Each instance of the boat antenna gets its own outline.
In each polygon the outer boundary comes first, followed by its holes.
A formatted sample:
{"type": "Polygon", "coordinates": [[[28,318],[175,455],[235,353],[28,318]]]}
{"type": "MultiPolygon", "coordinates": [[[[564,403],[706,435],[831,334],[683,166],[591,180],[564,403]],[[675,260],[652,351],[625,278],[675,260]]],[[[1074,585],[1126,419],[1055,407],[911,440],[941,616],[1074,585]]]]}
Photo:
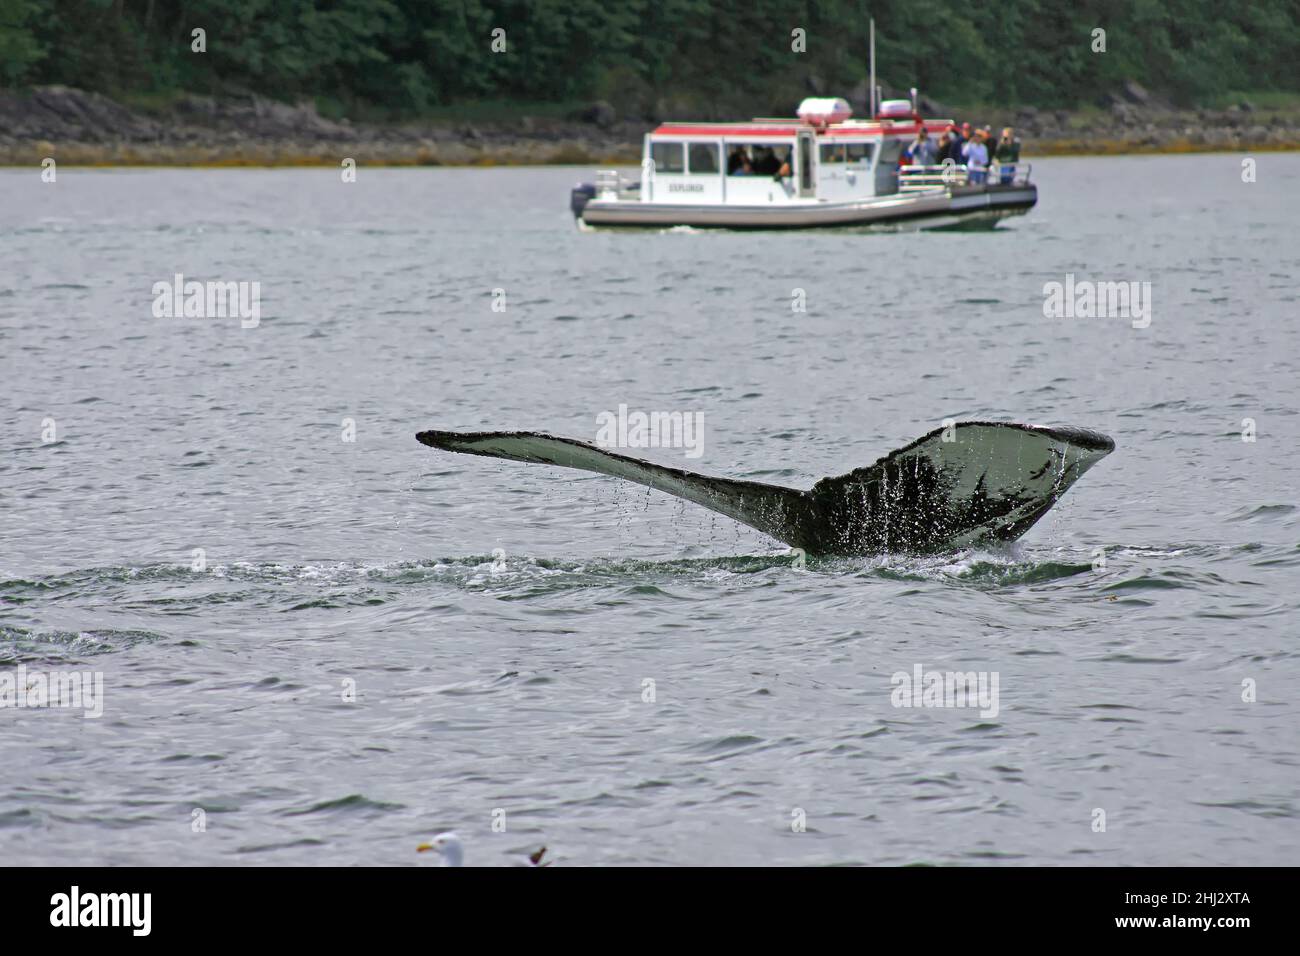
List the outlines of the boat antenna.
{"type": "Polygon", "coordinates": [[[878,111],[875,60],[875,41],[874,18],[869,18],[869,46],[870,80],[869,98],[870,104],[870,118],[874,120],[878,111]]]}

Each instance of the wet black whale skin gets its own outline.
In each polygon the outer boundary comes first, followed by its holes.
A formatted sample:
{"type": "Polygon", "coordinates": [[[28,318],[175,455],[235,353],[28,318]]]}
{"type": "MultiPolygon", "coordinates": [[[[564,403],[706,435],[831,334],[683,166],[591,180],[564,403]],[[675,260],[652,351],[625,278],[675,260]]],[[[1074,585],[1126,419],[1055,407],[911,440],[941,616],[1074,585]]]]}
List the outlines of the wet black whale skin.
{"type": "Polygon", "coordinates": [[[975,421],[955,423],[945,443],[943,426],[869,465],[839,476],[821,479],[809,490],[709,476],[647,462],[572,439],[531,432],[460,432],[429,430],[415,436],[424,445],[447,451],[578,468],[630,480],[682,497],[731,517],[812,555],[862,555],[884,553],[933,553],[995,541],[1014,541],[1037,522],[1085,470],[1115,449],[1112,438],[1083,428],[975,421]],[[1012,472],[999,482],[988,478],[993,469],[1012,472]]]}

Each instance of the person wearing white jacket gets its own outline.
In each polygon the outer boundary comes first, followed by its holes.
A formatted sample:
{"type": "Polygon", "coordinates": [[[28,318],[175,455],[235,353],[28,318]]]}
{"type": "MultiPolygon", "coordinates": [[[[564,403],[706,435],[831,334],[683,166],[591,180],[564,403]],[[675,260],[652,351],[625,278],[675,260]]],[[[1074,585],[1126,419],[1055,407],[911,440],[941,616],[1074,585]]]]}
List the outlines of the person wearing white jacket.
{"type": "Polygon", "coordinates": [[[968,182],[972,184],[981,184],[985,182],[986,172],[989,160],[989,154],[982,135],[977,132],[962,148],[968,175],[968,182]]]}

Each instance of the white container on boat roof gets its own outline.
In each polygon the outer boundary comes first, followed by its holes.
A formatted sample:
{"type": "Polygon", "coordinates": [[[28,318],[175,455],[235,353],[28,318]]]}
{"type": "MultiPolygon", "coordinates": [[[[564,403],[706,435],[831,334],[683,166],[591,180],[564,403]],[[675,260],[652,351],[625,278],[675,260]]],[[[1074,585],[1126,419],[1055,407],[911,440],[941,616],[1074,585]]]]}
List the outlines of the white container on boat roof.
{"type": "Polygon", "coordinates": [[[879,118],[910,118],[914,113],[914,109],[910,100],[902,99],[900,100],[886,100],[881,103],[878,113],[879,118]]]}
{"type": "Polygon", "coordinates": [[[806,123],[819,126],[842,122],[852,117],[852,109],[849,103],[844,98],[805,98],[800,104],[797,110],[797,115],[799,119],[806,123]]]}

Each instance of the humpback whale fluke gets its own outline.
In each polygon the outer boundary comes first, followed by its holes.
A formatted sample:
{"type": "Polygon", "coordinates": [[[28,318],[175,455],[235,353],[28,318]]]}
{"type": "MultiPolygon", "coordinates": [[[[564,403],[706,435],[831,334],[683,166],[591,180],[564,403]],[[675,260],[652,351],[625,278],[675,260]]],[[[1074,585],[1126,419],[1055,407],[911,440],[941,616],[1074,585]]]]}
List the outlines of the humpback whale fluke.
{"type": "Polygon", "coordinates": [[[839,476],[820,479],[808,491],[756,482],[718,478],[643,461],[579,441],[533,432],[477,432],[423,431],[416,436],[421,443],[442,450],[575,468],[630,480],[710,508],[812,555],[861,555],[887,552],[932,553],[1018,538],[1043,516],[1083,473],[1115,448],[1112,438],[1081,428],[1035,426],[1015,423],[963,422],[933,431],[870,465],[839,476]]]}

